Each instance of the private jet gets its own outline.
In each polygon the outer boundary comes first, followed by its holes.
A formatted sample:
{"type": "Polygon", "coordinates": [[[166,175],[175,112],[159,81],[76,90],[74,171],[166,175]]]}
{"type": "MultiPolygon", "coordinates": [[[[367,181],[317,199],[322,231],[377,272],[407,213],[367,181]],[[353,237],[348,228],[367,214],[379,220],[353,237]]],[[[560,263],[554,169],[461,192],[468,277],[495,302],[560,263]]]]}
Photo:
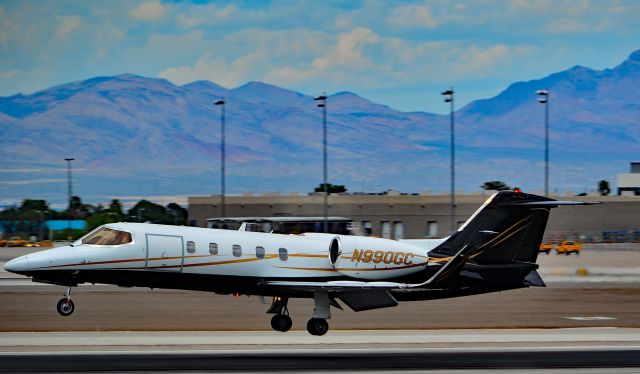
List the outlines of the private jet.
{"type": "Polygon", "coordinates": [[[32,281],[67,286],[66,294],[57,304],[57,312],[63,316],[70,316],[75,308],[71,295],[72,288],[84,283],[215,292],[219,294],[258,296],[264,301],[271,300],[267,313],[273,314],[271,325],[274,330],[284,332],[291,330],[292,322],[288,309],[288,301],[293,298],[309,298],[314,300],[314,309],[306,327],[311,335],[324,335],[330,329],[327,320],[331,318],[331,307],[342,308],[341,302],[356,312],[397,306],[399,302],[440,299],[545,285],[537,271],[536,259],[551,208],[563,205],[585,205],[591,202],[561,201],[518,191],[502,191],[493,195],[451,236],[441,239],[396,240],[370,237],[316,233],[289,235],[246,231],[243,226],[237,231],[140,223],[114,223],[101,226],[69,245],[21,256],[5,264],[5,270],[31,277],[32,281]]]}

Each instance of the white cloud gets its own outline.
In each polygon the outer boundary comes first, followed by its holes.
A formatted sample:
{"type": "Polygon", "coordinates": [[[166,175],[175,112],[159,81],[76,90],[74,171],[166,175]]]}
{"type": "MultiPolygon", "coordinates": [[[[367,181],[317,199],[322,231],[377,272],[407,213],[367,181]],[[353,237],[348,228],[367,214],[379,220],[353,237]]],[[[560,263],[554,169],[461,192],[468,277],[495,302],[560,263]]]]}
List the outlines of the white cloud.
{"type": "Polygon", "coordinates": [[[292,67],[282,67],[269,72],[265,75],[264,79],[268,82],[278,85],[296,85],[310,80],[319,77],[321,73],[319,70],[313,69],[299,69],[292,67]]]}
{"type": "Polygon", "coordinates": [[[577,20],[568,18],[559,18],[561,19],[556,19],[543,26],[542,31],[546,33],[553,34],[563,34],[580,33],[589,32],[590,30],[589,26],[577,20]]]}
{"type": "MultiPolygon", "coordinates": [[[[257,29],[252,29],[229,35],[220,41],[220,45],[232,45],[239,46],[247,42],[245,48],[235,49],[236,57],[225,58],[214,52],[209,52],[199,58],[194,64],[170,67],[160,72],[159,76],[179,84],[205,79],[227,86],[235,86],[251,79],[266,81],[281,85],[294,85],[314,79],[330,79],[337,81],[349,79],[351,72],[366,69],[375,66],[365,48],[378,44],[380,38],[374,31],[364,28],[356,28],[351,31],[342,33],[333,38],[304,30],[273,31],[257,29]]],[[[208,50],[217,51],[219,47],[211,46],[208,50]]]]}
{"type": "Polygon", "coordinates": [[[327,51],[323,56],[315,57],[310,64],[297,64],[300,66],[282,66],[267,72],[263,79],[278,84],[296,85],[314,79],[323,77],[330,78],[335,81],[345,80],[349,78],[349,71],[360,71],[374,65],[364,52],[365,46],[376,44],[380,41],[380,37],[370,29],[362,28],[357,28],[351,31],[339,34],[335,43],[324,48],[320,47],[317,42],[313,43],[307,43],[306,47],[316,53],[327,51]]]}
{"type": "MultiPolygon", "coordinates": [[[[0,168],[0,173],[33,173],[46,172],[50,172],[53,170],[38,168],[18,168],[14,169],[10,168],[0,168]]],[[[53,169],[54,171],[58,171],[57,169],[53,169]]]]}
{"type": "Polygon", "coordinates": [[[170,67],[159,73],[159,77],[167,79],[177,84],[184,84],[199,80],[208,80],[229,87],[236,86],[246,81],[252,69],[255,65],[260,63],[259,53],[251,53],[235,59],[232,63],[228,64],[221,58],[214,57],[208,52],[191,66],[185,65],[177,67],[170,67]]]}
{"type": "Polygon", "coordinates": [[[0,28],[4,30],[0,30],[0,45],[5,46],[7,46],[9,41],[9,32],[5,29],[8,29],[9,20],[7,18],[3,7],[0,4],[0,28]]]}
{"type": "Polygon", "coordinates": [[[19,70],[15,69],[7,71],[1,72],[0,73],[0,80],[5,79],[11,79],[16,77],[16,76],[19,72],[19,70]]]}
{"type": "Polygon", "coordinates": [[[142,21],[149,22],[154,22],[164,18],[166,11],[165,6],[161,4],[159,0],[150,0],[142,3],[137,7],[129,12],[129,16],[142,21]]]}
{"type": "Polygon", "coordinates": [[[436,28],[438,24],[427,4],[422,5],[405,5],[399,6],[392,10],[388,17],[386,18],[386,22],[390,25],[400,27],[422,27],[431,29],[436,28]]]}
{"type": "Polygon", "coordinates": [[[333,66],[353,66],[357,68],[361,68],[370,65],[370,63],[363,54],[362,50],[367,44],[376,43],[379,39],[378,35],[370,29],[364,28],[357,28],[348,33],[343,33],[339,35],[337,45],[325,56],[315,59],[312,64],[314,68],[323,70],[333,66]]]}
{"type": "Polygon", "coordinates": [[[230,20],[237,12],[236,6],[232,5],[228,5],[224,7],[217,6],[216,4],[208,4],[201,6],[194,6],[187,12],[178,14],[176,17],[176,21],[179,26],[183,28],[191,28],[206,24],[219,23],[230,20]]]}
{"type": "Polygon", "coordinates": [[[551,8],[552,4],[551,0],[514,0],[509,3],[510,8],[515,11],[520,11],[525,13],[529,13],[533,12],[538,13],[545,13],[551,8]]]}
{"type": "Polygon", "coordinates": [[[509,62],[512,52],[509,46],[503,44],[499,44],[487,48],[483,48],[473,45],[463,50],[459,51],[458,55],[453,65],[453,69],[456,74],[463,76],[478,74],[483,76],[490,75],[498,75],[500,71],[496,70],[498,66],[505,65],[509,62]]]}
{"type": "Polygon", "coordinates": [[[204,23],[205,21],[204,19],[190,16],[191,15],[183,14],[178,14],[176,18],[176,21],[180,27],[186,28],[190,28],[198,26],[204,23]]]}
{"type": "Polygon", "coordinates": [[[234,5],[229,5],[223,8],[217,8],[215,11],[215,18],[218,20],[227,20],[229,19],[236,13],[237,9],[234,5]]]}
{"type": "Polygon", "coordinates": [[[55,33],[56,38],[61,39],[67,39],[70,34],[75,30],[83,26],[84,26],[84,22],[80,17],[76,16],[58,16],[58,26],[55,33]]]}
{"type": "Polygon", "coordinates": [[[57,183],[62,183],[66,182],[66,179],[35,179],[33,180],[12,180],[0,181],[0,184],[11,185],[16,185],[14,186],[23,185],[31,185],[57,183]]]}
{"type": "Polygon", "coordinates": [[[350,16],[345,14],[341,14],[343,15],[338,15],[334,21],[334,27],[338,28],[339,29],[347,29],[352,27],[354,20],[353,22],[353,17],[350,16]]]}

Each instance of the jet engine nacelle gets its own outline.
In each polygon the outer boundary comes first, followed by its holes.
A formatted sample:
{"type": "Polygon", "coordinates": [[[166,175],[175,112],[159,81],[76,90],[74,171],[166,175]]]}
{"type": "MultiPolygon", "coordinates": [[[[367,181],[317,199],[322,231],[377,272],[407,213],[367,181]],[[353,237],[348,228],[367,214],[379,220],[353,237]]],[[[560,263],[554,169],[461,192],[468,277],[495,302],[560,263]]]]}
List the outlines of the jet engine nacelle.
{"type": "Polygon", "coordinates": [[[416,247],[412,245],[394,240],[356,236],[349,236],[337,235],[329,239],[328,246],[328,257],[334,269],[339,273],[356,279],[379,280],[403,276],[422,271],[428,263],[429,258],[426,250],[416,247]]]}

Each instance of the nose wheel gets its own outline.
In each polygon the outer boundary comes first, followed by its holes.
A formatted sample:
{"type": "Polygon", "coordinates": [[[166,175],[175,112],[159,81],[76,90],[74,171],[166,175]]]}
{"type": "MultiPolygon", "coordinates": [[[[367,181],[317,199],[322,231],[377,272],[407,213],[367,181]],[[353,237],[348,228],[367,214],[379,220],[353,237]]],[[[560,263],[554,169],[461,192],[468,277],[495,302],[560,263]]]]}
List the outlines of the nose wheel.
{"type": "Polygon", "coordinates": [[[292,326],[292,320],[289,314],[288,308],[287,306],[288,302],[288,298],[278,297],[274,297],[270,309],[266,312],[274,314],[271,320],[271,327],[276,331],[282,332],[286,332],[290,330],[292,326]]]}
{"type": "Polygon", "coordinates": [[[73,312],[75,308],[73,301],[71,299],[71,287],[68,287],[64,298],[60,299],[57,304],[57,310],[59,314],[66,317],[66,316],[70,316],[73,312]]]}
{"type": "Polygon", "coordinates": [[[286,332],[290,330],[292,326],[292,319],[287,315],[281,314],[277,314],[272,317],[271,321],[271,325],[272,327],[275,331],[286,332]]]}

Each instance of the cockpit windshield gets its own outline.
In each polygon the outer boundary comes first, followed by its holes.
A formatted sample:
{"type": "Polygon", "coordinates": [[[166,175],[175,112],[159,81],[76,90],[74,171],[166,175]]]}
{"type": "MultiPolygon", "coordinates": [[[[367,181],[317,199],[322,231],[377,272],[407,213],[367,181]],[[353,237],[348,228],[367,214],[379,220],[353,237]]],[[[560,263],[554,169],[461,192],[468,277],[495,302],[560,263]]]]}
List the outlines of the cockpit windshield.
{"type": "Polygon", "coordinates": [[[105,227],[101,227],[103,228],[97,230],[83,238],[82,239],[82,244],[99,245],[120,245],[130,243],[132,242],[132,237],[131,233],[117,230],[105,227]]]}

